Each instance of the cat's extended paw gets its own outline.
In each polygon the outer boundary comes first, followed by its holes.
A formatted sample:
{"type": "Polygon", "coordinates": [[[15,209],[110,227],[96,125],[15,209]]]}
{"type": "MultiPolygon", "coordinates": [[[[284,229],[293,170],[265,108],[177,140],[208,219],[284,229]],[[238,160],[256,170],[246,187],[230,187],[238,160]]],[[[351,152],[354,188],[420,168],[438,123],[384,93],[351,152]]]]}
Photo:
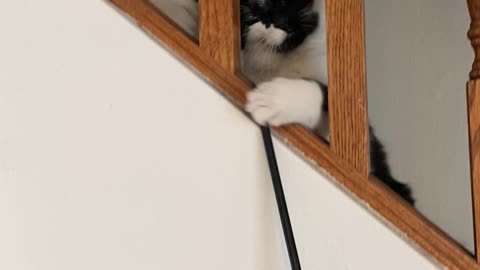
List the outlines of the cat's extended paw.
{"type": "Polygon", "coordinates": [[[319,85],[311,81],[300,79],[274,78],[273,80],[259,84],[256,89],[248,93],[246,109],[252,116],[255,121],[261,125],[265,125],[278,126],[286,124],[295,123],[300,124],[308,128],[313,129],[318,125],[322,117],[322,105],[324,101],[324,97],[319,85]]]}

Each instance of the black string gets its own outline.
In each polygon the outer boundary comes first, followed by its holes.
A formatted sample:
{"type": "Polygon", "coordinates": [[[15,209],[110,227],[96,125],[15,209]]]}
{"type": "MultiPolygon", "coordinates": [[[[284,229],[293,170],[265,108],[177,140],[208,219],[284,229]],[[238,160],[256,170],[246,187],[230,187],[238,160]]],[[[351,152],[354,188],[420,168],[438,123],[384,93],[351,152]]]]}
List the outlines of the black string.
{"type": "Polygon", "coordinates": [[[286,201],[283,188],[277,163],[273,144],[271,135],[270,128],[261,126],[261,130],[265,148],[274,190],[283,230],[291,266],[291,270],[301,270],[301,267],[295,241],[291,223],[289,215],[286,201]]]}

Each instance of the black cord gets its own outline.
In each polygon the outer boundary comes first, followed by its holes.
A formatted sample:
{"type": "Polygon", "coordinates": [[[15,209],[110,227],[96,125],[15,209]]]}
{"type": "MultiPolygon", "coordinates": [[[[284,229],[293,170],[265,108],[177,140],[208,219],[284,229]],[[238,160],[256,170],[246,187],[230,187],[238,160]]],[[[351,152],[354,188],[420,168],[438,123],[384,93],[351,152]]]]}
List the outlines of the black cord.
{"type": "Polygon", "coordinates": [[[277,163],[273,144],[271,135],[270,128],[262,126],[261,129],[265,148],[274,190],[283,230],[291,266],[292,270],[301,270],[301,267],[295,241],[291,223],[289,215],[286,201],[283,188],[277,163]]]}

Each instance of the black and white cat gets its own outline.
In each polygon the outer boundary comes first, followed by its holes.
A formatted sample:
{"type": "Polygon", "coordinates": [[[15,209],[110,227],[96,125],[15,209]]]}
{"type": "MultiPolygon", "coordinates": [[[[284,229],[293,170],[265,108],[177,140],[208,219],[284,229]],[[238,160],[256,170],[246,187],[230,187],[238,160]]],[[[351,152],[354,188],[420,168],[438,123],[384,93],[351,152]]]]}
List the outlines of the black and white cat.
{"type": "MultiPolygon", "coordinates": [[[[242,63],[243,71],[248,77],[256,83],[257,87],[248,94],[246,109],[259,124],[264,125],[278,126],[292,123],[301,124],[328,140],[328,84],[325,18],[324,0],[241,0],[242,63]]],[[[372,173],[408,202],[414,205],[414,201],[409,186],[394,179],[391,174],[383,147],[370,128],[370,155],[372,173]]],[[[169,9],[174,12],[169,13],[179,25],[190,27],[186,30],[196,36],[198,27],[192,26],[192,10],[196,10],[196,0],[150,0],[162,10],[169,9]],[[190,11],[184,12],[172,7],[166,3],[174,1],[181,8],[185,8],[190,11]]],[[[193,18],[197,19],[196,12],[193,18]]]]}
{"type": "Polygon", "coordinates": [[[326,104],[325,93],[319,84],[328,85],[327,78],[325,16],[319,11],[323,10],[324,1],[302,0],[282,1],[278,0],[242,0],[241,10],[242,24],[242,65],[244,73],[257,84],[257,88],[249,94],[246,109],[259,124],[268,124],[272,126],[277,126],[292,123],[297,123],[315,131],[324,137],[328,139],[328,119],[320,104],[326,104]]]}
{"type": "MultiPolygon", "coordinates": [[[[328,139],[328,84],[325,18],[324,0],[241,0],[242,29],[242,63],[244,73],[257,84],[256,88],[248,94],[246,109],[259,124],[264,125],[278,126],[292,123],[300,124],[314,131],[319,135],[328,139]]],[[[370,128],[370,154],[372,174],[376,176],[408,202],[414,205],[414,201],[409,186],[394,179],[391,174],[383,147],[370,128]]]]}

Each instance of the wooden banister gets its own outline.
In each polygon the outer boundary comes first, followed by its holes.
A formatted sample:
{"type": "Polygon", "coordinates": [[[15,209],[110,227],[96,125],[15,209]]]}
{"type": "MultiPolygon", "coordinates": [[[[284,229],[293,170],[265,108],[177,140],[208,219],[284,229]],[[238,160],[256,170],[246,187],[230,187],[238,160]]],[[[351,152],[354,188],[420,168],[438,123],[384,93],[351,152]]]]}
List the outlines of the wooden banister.
{"type": "Polygon", "coordinates": [[[351,164],[361,173],[365,176],[369,175],[369,137],[368,128],[365,55],[365,33],[364,4],[363,0],[326,0],[328,61],[330,137],[331,148],[334,153],[351,164]]]}
{"type": "Polygon", "coordinates": [[[467,85],[467,99],[469,123],[470,159],[471,165],[472,192],[473,208],[476,260],[480,263],[480,254],[479,250],[480,246],[480,0],[468,0],[469,9],[472,22],[468,34],[470,40],[475,53],[474,61],[470,75],[470,80],[467,85]]]}
{"type": "Polygon", "coordinates": [[[480,246],[479,238],[480,234],[480,161],[480,81],[476,80],[473,80],[468,83],[467,88],[468,109],[469,121],[470,157],[471,163],[472,193],[474,225],[476,258],[480,263],[480,254],[478,250],[480,246]]]}
{"type": "Polygon", "coordinates": [[[470,28],[468,32],[468,37],[470,38],[475,54],[474,62],[472,66],[472,69],[470,73],[470,79],[475,80],[480,79],[480,1],[476,0],[467,0],[469,8],[471,19],[471,24],[470,28]]]}
{"type": "MultiPolygon", "coordinates": [[[[278,137],[290,146],[294,148],[312,164],[325,171],[342,187],[362,201],[366,207],[398,230],[449,269],[480,270],[480,266],[472,255],[378,180],[368,176],[368,138],[365,77],[363,0],[326,0],[327,4],[329,35],[328,33],[329,89],[331,97],[329,102],[333,132],[331,148],[310,132],[301,127],[293,125],[274,129],[278,137]]],[[[237,73],[239,65],[238,41],[235,36],[238,31],[238,13],[234,12],[238,1],[218,0],[200,0],[201,17],[209,16],[214,18],[201,18],[200,45],[188,37],[169,20],[160,14],[145,0],[109,0],[137,22],[139,26],[158,39],[171,50],[190,64],[238,106],[242,107],[245,103],[245,94],[252,88],[252,84],[237,73]]],[[[478,111],[480,98],[469,98],[472,102],[470,107],[478,111]]],[[[480,0],[470,0],[468,3],[477,7],[480,0]]],[[[473,117],[478,116],[478,112],[470,112],[471,122],[473,117]]],[[[476,82],[471,82],[473,89],[480,89],[476,82]]],[[[477,130],[478,126],[470,124],[471,131],[477,130]]],[[[468,91],[474,95],[478,90],[468,91]]],[[[475,194],[480,194],[476,189],[475,194]]]]}
{"type": "Polygon", "coordinates": [[[240,27],[239,0],[199,0],[200,27],[200,32],[199,34],[200,46],[204,51],[208,53],[226,70],[233,73],[239,71],[240,63],[240,43],[239,39],[240,33],[240,27]]]}

